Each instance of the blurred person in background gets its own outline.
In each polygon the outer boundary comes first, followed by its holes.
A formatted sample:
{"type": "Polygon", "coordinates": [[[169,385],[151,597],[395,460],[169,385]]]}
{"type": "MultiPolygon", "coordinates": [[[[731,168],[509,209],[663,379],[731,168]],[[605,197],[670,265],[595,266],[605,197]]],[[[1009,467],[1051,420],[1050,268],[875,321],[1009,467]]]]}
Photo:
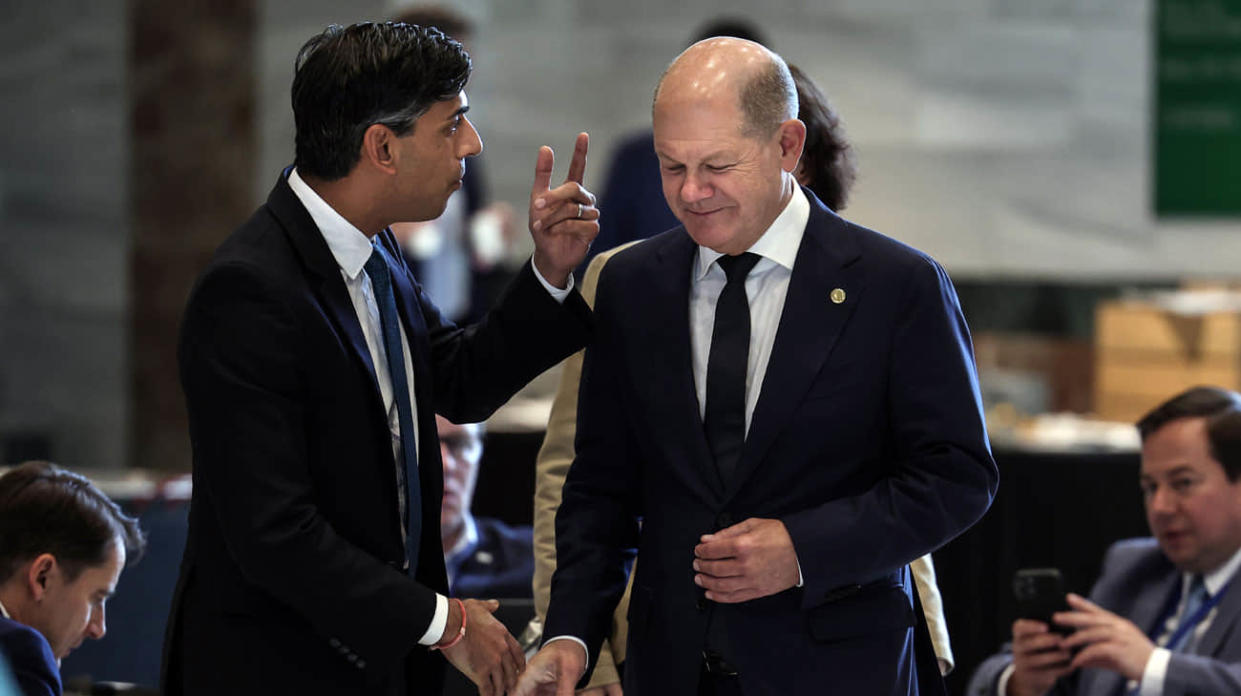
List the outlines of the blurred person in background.
{"type": "Polygon", "coordinates": [[[63,692],[58,663],[86,639],[102,639],[106,632],[105,609],[107,600],[114,594],[122,568],[142,555],[146,541],[136,522],[85,478],[46,462],[27,462],[0,476],[0,648],[21,691],[28,696],[58,695],[63,692]]]}
{"type": "MultiPolygon", "coordinates": [[[[494,303],[513,275],[505,263],[516,236],[515,216],[511,206],[501,201],[489,203],[483,155],[472,158],[462,178],[462,187],[449,197],[444,213],[432,221],[393,223],[392,228],[415,263],[413,272],[444,314],[453,321],[471,323],[479,320],[494,303]]],[[[394,21],[435,28],[461,43],[473,55],[474,25],[467,16],[449,7],[441,5],[422,5],[409,8],[395,17],[394,21]]],[[[473,110],[477,111],[477,102],[472,102],[473,110]]]]}
{"type": "Polygon", "coordinates": [[[970,696],[1230,696],[1241,693],[1241,588],[1236,587],[1241,566],[1241,394],[1213,387],[1195,387],[1175,396],[1147,413],[1136,425],[1142,442],[1139,484],[1153,538],[1122,540],[1106,551],[1102,572],[1088,599],[1071,593],[1067,597],[1068,610],[1055,613],[1052,620],[1067,636],[1042,621],[1020,618],[1012,624],[1012,644],[976,668],[966,693],[970,696]]]}
{"type": "Polygon", "coordinates": [[[441,533],[450,588],[455,596],[486,598],[528,598],[531,594],[531,578],[533,573],[532,530],[530,526],[511,526],[498,519],[475,517],[471,510],[483,448],[483,424],[454,424],[438,415],[436,421],[444,469],[444,494],[441,515],[441,533]]]}

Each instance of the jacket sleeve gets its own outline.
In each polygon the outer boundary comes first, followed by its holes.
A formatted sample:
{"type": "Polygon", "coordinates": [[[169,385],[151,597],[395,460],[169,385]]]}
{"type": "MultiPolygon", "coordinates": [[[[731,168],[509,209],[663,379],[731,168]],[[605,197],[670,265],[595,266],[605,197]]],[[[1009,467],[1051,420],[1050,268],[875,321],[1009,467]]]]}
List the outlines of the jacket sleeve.
{"type": "MultiPolygon", "coordinates": [[[[561,501],[561,492],[574,455],[578,399],[584,350],[564,360],[560,381],[550,414],[547,432],[537,458],[534,518],[535,568],[533,587],[536,616],[534,620],[543,626],[550,598],[551,578],[556,568],[555,517],[561,501]]],[[[616,664],[623,660],[627,628],[628,595],[618,605],[613,617],[613,638],[600,649],[595,669],[586,688],[600,687],[620,681],[616,664]]],[[[587,303],[593,305],[598,277],[604,265],[613,252],[606,252],[595,257],[589,265],[583,279],[580,292],[587,303]]]]}
{"type": "Polygon", "coordinates": [[[905,286],[894,315],[887,366],[885,409],[888,426],[883,447],[890,461],[881,463],[890,472],[867,490],[787,515],[783,519],[795,547],[805,580],[804,607],[815,607],[839,587],[869,582],[945,544],[978,520],[988,508],[997,488],[998,472],[990,453],[969,333],[949,277],[935,262],[921,256],[905,276],[905,286]]]}

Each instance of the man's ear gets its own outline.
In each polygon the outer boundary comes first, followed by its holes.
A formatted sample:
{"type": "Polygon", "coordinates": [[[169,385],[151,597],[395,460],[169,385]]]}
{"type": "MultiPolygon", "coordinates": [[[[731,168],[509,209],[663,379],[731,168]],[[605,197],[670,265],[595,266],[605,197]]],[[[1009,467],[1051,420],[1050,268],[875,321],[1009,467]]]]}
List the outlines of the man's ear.
{"type": "Polygon", "coordinates": [[[360,164],[368,164],[377,168],[385,173],[392,174],[396,172],[396,158],[394,147],[396,136],[390,128],[381,124],[371,124],[364,133],[361,148],[360,164]]]}
{"type": "Polygon", "coordinates": [[[57,569],[58,565],[54,556],[49,553],[44,553],[35,558],[28,567],[26,572],[28,589],[34,601],[40,601],[46,593],[50,577],[57,569]]]}
{"type": "Polygon", "coordinates": [[[782,168],[786,171],[792,173],[796,172],[803,150],[806,138],[806,125],[798,119],[794,118],[781,123],[778,130],[778,139],[780,147],[782,168]]]}

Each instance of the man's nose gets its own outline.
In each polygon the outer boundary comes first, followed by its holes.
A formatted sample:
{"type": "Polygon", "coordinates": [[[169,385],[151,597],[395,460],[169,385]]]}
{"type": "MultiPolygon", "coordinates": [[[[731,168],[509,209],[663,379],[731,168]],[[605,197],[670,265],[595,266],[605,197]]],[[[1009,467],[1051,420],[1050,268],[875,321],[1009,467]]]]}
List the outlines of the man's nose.
{"type": "Polygon", "coordinates": [[[481,137],[477,130],[469,119],[463,117],[463,121],[462,126],[465,131],[462,135],[462,151],[461,158],[477,156],[482,152],[483,148],[481,137]]]}
{"type": "Polygon", "coordinates": [[[1164,516],[1173,514],[1176,509],[1176,502],[1175,497],[1171,492],[1169,488],[1165,486],[1158,486],[1150,495],[1148,502],[1149,509],[1152,514],[1157,515],[1164,516]]]}
{"type": "Polygon", "coordinates": [[[680,195],[683,202],[690,203],[695,203],[710,197],[713,193],[713,189],[707,181],[702,177],[692,173],[688,173],[680,189],[680,195]]]}
{"type": "Polygon", "coordinates": [[[91,617],[87,627],[87,635],[92,638],[97,640],[103,638],[106,633],[105,610],[103,607],[98,607],[92,611],[91,617]]]}

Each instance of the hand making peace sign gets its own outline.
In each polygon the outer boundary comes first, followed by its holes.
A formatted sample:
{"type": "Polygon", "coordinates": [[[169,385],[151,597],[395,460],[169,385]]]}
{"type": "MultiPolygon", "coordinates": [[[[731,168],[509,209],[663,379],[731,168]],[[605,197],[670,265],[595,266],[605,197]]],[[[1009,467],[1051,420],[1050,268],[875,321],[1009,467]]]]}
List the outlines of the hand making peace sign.
{"type": "Polygon", "coordinates": [[[589,135],[579,132],[565,182],[554,189],[549,189],[555,154],[550,147],[541,146],[537,158],[529,211],[529,226],[535,246],[534,263],[542,277],[556,287],[566,287],[569,275],[582,261],[599,231],[599,211],[595,207],[596,197],[582,185],[586,165],[589,135]]]}

